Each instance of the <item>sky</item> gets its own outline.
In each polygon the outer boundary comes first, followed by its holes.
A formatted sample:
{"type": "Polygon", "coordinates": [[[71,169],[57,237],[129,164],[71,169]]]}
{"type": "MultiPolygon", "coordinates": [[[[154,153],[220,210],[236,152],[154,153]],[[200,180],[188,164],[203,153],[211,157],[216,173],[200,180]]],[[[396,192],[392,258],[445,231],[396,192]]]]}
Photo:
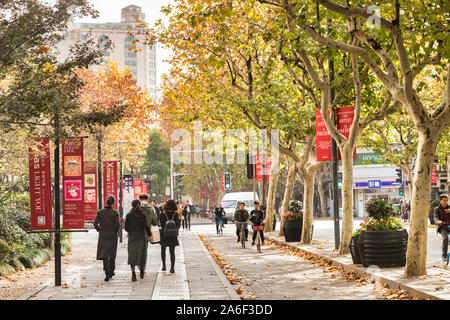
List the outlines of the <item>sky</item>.
{"type": "MultiPolygon", "coordinates": [[[[114,22],[121,22],[121,9],[132,4],[140,6],[145,14],[145,21],[151,25],[157,20],[165,18],[165,14],[160,11],[161,7],[166,6],[174,2],[173,0],[89,0],[92,6],[99,12],[99,16],[96,20],[89,17],[85,17],[80,19],[76,19],[75,22],[93,22],[97,23],[114,22]]],[[[164,62],[170,55],[170,51],[164,49],[157,45],[156,51],[157,61],[157,81],[158,87],[161,83],[160,81],[162,73],[168,73],[170,66],[169,64],[164,62]]]]}

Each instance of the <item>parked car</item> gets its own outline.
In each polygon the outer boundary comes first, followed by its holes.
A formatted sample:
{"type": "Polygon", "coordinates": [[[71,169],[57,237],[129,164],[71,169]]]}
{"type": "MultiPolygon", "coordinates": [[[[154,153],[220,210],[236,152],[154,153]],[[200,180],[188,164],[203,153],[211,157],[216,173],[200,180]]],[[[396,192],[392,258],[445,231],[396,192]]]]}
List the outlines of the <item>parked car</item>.
{"type": "Polygon", "coordinates": [[[253,208],[253,203],[255,200],[259,200],[258,194],[255,193],[255,199],[253,192],[231,192],[225,194],[221,201],[221,204],[225,212],[225,215],[223,219],[226,224],[229,221],[233,222],[235,210],[239,208],[239,202],[245,202],[245,209],[250,212],[253,208]]]}

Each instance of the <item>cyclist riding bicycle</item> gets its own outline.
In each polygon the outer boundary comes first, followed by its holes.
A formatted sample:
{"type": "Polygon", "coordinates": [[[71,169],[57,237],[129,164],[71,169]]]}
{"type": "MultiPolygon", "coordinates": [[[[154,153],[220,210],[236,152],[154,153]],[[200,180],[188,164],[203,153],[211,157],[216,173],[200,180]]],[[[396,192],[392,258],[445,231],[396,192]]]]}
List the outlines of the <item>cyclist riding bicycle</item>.
{"type": "Polygon", "coordinates": [[[219,232],[219,221],[221,221],[223,225],[221,226],[224,228],[225,228],[224,221],[223,222],[223,217],[225,213],[223,208],[222,207],[220,202],[218,205],[219,206],[215,208],[214,212],[215,216],[216,229],[217,235],[219,232]]]}
{"type": "MultiPolygon", "coordinates": [[[[260,206],[258,201],[254,201],[254,208],[250,213],[250,221],[252,222],[252,226],[263,226],[265,223],[265,216],[264,212],[258,207],[260,206]]],[[[255,241],[257,236],[258,231],[260,234],[261,240],[261,244],[264,245],[264,234],[263,230],[255,230],[253,233],[252,242],[252,246],[255,245],[255,241]]]]}
{"type": "Polygon", "coordinates": [[[450,232],[449,228],[450,224],[450,207],[448,204],[448,195],[442,194],[440,197],[440,205],[434,209],[434,218],[438,225],[437,232],[441,234],[443,240],[442,245],[442,258],[446,266],[450,260],[450,255],[448,252],[448,235],[450,232]]]}
{"type": "MultiPolygon", "coordinates": [[[[239,205],[239,209],[236,210],[234,216],[234,221],[236,224],[236,233],[238,238],[236,242],[240,242],[240,236],[241,226],[236,222],[247,222],[249,219],[249,214],[247,210],[245,208],[245,203],[240,201],[239,205]]],[[[248,230],[246,226],[244,230],[245,234],[245,240],[248,241],[248,230]]]]}

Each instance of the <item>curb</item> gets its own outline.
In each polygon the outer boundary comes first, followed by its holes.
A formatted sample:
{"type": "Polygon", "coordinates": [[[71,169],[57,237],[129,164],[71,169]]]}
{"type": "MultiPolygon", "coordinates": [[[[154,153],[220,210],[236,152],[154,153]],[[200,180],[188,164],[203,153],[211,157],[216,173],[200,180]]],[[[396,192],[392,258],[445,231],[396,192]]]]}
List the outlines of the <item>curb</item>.
{"type": "Polygon", "coordinates": [[[445,300],[441,298],[432,294],[421,291],[409,286],[399,282],[397,280],[384,276],[370,272],[367,272],[367,268],[362,267],[352,264],[346,264],[333,259],[327,256],[319,254],[291,244],[281,241],[275,239],[269,236],[269,237],[265,235],[265,239],[269,239],[274,242],[281,245],[285,245],[291,248],[298,249],[302,250],[312,255],[317,257],[326,259],[331,261],[333,266],[341,267],[346,272],[353,271],[361,276],[373,276],[378,278],[377,280],[382,283],[388,286],[388,288],[398,290],[398,289],[405,290],[409,296],[418,296],[425,299],[438,300],[445,300]]]}
{"type": "Polygon", "coordinates": [[[205,255],[210,263],[211,264],[218,275],[221,281],[226,287],[227,292],[230,296],[231,300],[241,300],[240,296],[238,295],[218,265],[204,245],[199,236],[197,233],[195,233],[196,237],[195,237],[201,246],[202,249],[205,253],[205,255]]]}

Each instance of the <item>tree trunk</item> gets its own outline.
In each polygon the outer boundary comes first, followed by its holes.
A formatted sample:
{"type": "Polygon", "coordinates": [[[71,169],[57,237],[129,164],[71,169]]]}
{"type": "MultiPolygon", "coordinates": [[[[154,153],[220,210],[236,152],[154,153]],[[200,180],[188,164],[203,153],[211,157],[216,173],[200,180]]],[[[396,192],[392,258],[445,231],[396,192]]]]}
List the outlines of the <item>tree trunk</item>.
{"type": "MultiPolygon", "coordinates": [[[[289,165],[288,173],[286,181],[286,186],[283,199],[282,206],[281,215],[282,215],[287,212],[289,205],[289,203],[292,198],[293,191],[294,187],[294,183],[296,178],[296,172],[297,170],[295,161],[290,163],[288,161],[289,165]]],[[[284,221],[281,217],[280,224],[279,236],[283,236],[284,235],[283,230],[284,221]]]]}
{"type": "Polygon", "coordinates": [[[323,179],[326,172],[329,168],[328,164],[327,164],[322,167],[322,168],[321,172],[316,175],[317,179],[317,190],[319,198],[319,204],[320,208],[321,216],[324,217],[327,215],[327,207],[323,184],[324,184],[323,179]]]}
{"type": "Polygon", "coordinates": [[[410,277],[426,275],[427,231],[430,193],[431,186],[430,182],[433,165],[434,156],[439,134],[438,132],[428,130],[428,134],[420,129],[419,134],[417,157],[413,185],[413,191],[411,201],[411,223],[409,233],[406,262],[404,273],[404,277],[410,277]]]}
{"type": "Polygon", "coordinates": [[[265,219],[266,221],[264,229],[265,232],[272,232],[273,228],[274,214],[274,208],[276,191],[279,175],[280,177],[280,170],[278,170],[278,171],[270,176],[269,181],[267,204],[266,213],[266,217],[265,219]]]}
{"type": "MultiPolygon", "coordinates": [[[[352,234],[353,230],[353,180],[353,153],[354,147],[347,143],[343,150],[341,148],[342,162],[343,177],[342,190],[342,228],[339,252],[340,255],[349,253],[351,251],[349,247],[352,234]]],[[[333,213],[339,215],[339,212],[333,213]]]]}
{"type": "Polygon", "coordinates": [[[304,192],[303,196],[304,196],[303,206],[304,210],[303,215],[303,223],[301,240],[301,244],[310,244],[312,240],[312,234],[313,212],[314,188],[314,181],[315,171],[309,170],[313,172],[306,172],[306,170],[301,170],[304,181],[304,192]]]}

